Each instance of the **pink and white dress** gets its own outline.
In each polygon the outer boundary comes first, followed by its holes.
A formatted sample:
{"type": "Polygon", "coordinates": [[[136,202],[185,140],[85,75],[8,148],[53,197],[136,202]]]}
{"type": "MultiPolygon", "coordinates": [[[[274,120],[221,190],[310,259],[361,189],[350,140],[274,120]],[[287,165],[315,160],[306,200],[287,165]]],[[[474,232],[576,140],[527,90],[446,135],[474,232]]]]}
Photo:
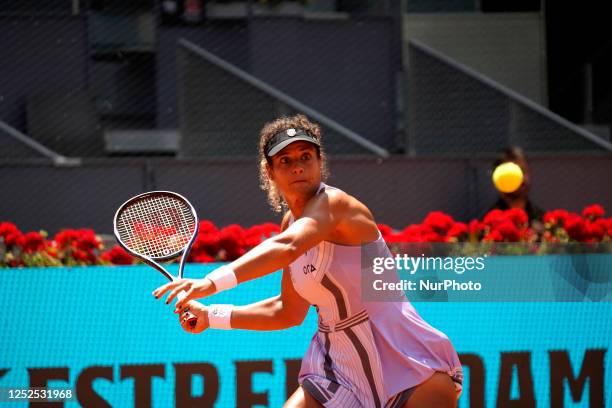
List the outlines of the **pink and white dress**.
{"type": "MultiPolygon", "coordinates": [[[[414,387],[425,381],[436,372],[446,372],[455,382],[458,398],[463,377],[461,366],[457,353],[447,336],[424,321],[405,297],[401,301],[383,302],[362,301],[361,290],[361,265],[364,252],[369,256],[392,257],[380,233],[377,240],[361,246],[345,246],[324,241],[307,251],[290,265],[290,273],[294,287],[301,296],[317,308],[319,319],[319,326],[303,359],[298,379],[301,386],[326,407],[380,407],[391,408],[400,407],[409,397],[414,387]]],[[[333,188],[322,183],[318,192],[333,188]]]]}

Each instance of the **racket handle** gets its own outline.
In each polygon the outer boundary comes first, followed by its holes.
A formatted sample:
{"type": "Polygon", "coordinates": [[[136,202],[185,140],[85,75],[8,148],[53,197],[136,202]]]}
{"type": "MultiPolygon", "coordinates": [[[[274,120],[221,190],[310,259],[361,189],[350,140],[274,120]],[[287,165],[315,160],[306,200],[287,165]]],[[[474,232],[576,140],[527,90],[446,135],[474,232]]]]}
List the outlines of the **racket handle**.
{"type": "MultiPolygon", "coordinates": [[[[189,325],[192,329],[196,327],[197,321],[197,317],[188,311],[186,314],[188,326],[189,325]]],[[[186,295],[184,291],[182,291],[177,294],[177,299],[180,300],[184,299],[186,295]]]]}

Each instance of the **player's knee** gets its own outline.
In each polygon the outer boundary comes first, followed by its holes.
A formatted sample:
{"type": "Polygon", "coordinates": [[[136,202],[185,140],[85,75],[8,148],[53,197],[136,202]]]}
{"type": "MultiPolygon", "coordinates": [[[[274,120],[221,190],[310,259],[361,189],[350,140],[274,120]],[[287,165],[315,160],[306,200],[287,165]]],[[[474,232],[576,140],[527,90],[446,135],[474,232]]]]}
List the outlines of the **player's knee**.
{"type": "Polygon", "coordinates": [[[416,387],[414,391],[402,408],[455,408],[457,405],[455,386],[451,378],[447,375],[443,373],[435,373],[430,379],[416,387]]]}

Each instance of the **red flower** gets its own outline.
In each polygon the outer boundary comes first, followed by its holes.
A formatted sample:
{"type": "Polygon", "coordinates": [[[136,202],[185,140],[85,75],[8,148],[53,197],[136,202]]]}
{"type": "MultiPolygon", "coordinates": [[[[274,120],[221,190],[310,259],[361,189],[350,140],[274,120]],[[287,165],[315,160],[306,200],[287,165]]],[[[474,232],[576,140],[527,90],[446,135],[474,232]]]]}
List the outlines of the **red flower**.
{"type": "Polygon", "coordinates": [[[377,224],[377,226],[383,237],[389,236],[389,235],[393,234],[393,231],[391,227],[385,224],[379,223],[381,224],[377,224]]]}
{"type": "Polygon", "coordinates": [[[536,241],[538,236],[537,232],[533,229],[525,226],[519,229],[520,233],[520,237],[519,241],[526,242],[532,242],[536,241]]]}
{"type": "Polygon", "coordinates": [[[23,246],[24,252],[29,253],[40,251],[45,248],[45,240],[43,236],[38,232],[28,232],[23,237],[23,246]]]}
{"type": "Polygon", "coordinates": [[[593,204],[593,205],[585,207],[582,212],[582,215],[586,218],[593,220],[603,217],[605,215],[605,211],[603,207],[601,205],[597,204],[593,204]]]}
{"type": "Polygon", "coordinates": [[[263,228],[259,225],[255,225],[248,228],[245,232],[245,247],[252,248],[260,244],[265,237],[263,234],[263,228]]]}
{"type": "Polygon", "coordinates": [[[263,223],[265,224],[255,225],[249,228],[245,232],[245,246],[250,249],[260,244],[264,240],[271,237],[276,234],[280,233],[280,228],[277,224],[271,223],[263,223]]]}
{"type": "Polygon", "coordinates": [[[587,221],[586,228],[588,235],[598,241],[603,240],[607,232],[607,223],[605,219],[600,218],[594,221],[587,221]]]}
{"type": "Polygon", "coordinates": [[[57,243],[54,241],[47,241],[46,244],[47,244],[45,249],[48,255],[49,255],[54,258],[57,258],[58,254],[58,252],[57,243]]]}
{"type": "Polygon", "coordinates": [[[267,238],[269,238],[280,233],[280,227],[278,224],[274,223],[265,223],[260,225],[264,236],[267,238]]]}
{"type": "Polygon", "coordinates": [[[17,231],[9,234],[4,238],[4,244],[8,247],[19,246],[19,247],[23,246],[24,242],[24,237],[22,233],[18,230],[17,231]]]}
{"type": "Polygon", "coordinates": [[[522,209],[518,208],[514,208],[505,211],[505,215],[517,226],[520,226],[528,223],[528,216],[526,212],[522,209]]]}
{"type": "MultiPolygon", "coordinates": [[[[72,253],[72,257],[78,262],[82,263],[86,263],[86,264],[91,262],[91,253],[90,255],[87,251],[77,249],[77,250],[73,251],[72,253]]],[[[95,258],[93,261],[94,261],[95,264],[95,258]]]]}
{"type": "Polygon", "coordinates": [[[79,234],[77,230],[68,229],[64,229],[57,233],[54,238],[60,248],[66,248],[72,246],[73,242],[77,241],[79,234]]]}
{"type": "Polygon", "coordinates": [[[476,219],[473,219],[468,225],[469,234],[475,236],[475,237],[479,237],[481,233],[485,230],[486,226],[485,224],[476,219]]]}
{"type": "Polygon", "coordinates": [[[18,228],[17,228],[15,224],[8,222],[0,222],[0,237],[4,237],[5,238],[9,235],[15,233],[20,232],[18,228]]]}
{"type": "Polygon", "coordinates": [[[54,238],[60,258],[65,259],[73,259],[82,264],[98,264],[98,258],[95,250],[101,250],[104,246],[93,230],[89,229],[81,229],[77,230],[71,229],[66,229],[57,233],[54,238]]]}
{"type": "Polygon", "coordinates": [[[565,222],[564,227],[570,239],[581,242],[581,241],[585,241],[588,239],[588,235],[585,221],[579,215],[575,214],[569,214],[569,215],[565,222]]]}
{"type": "Polygon", "coordinates": [[[246,237],[245,232],[241,226],[237,224],[232,224],[227,226],[220,231],[220,245],[224,252],[221,257],[226,261],[232,260],[236,259],[245,253],[246,237]]]}
{"type": "Polygon", "coordinates": [[[560,241],[561,240],[557,237],[553,235],[551,231],[544,231],[544,232],[542,236],[542,240],[545,242],[559,243],[560,241]]]}
{"type": "Polygon", "coordinates": [[[564,225],[566,220],[569,216],[569,212],[561,209],[556,210],[544,213],[543,219],[544,223],[547,223],[555,225],[564,225]]]}
{"type": "Polygon", "coordinates": [[[494,228],[508,219],[504,211],[497,209],[495,209],[490,211],[490,212],[486,214],[483,220],[483,224],[484,224],[490,227],[494,228]]]}
{"type": "Polygon", "coordinates": [[[455,222],[452,227],[451,227],[447,233],[447,240],[450,238],[459,238],[463,236],[468,234],[468,227],[466,224],[459,222],[455,222]]]}
{"type": "MultiPolygon", "coordinates": [[[[422,234],[425,227],[419,226],[421,225],[411,224],[404,229],[401,233],[395,234],[395,240],[400,239],[404,241],[394,241],[397,242],[422,242],[422,234]]],[[[428,228],[429,232],[432,230],[428,228]]],[[[394,236],[392,233],[391,236],[394,236]]]]}
{"type": "Polygon", "coordinates": [[[520,238],[520,232],[516,226],[510,221],[508,220],[498,225],[494,231],[498,231],[503,238],[504,241],[509,242],[518,242],[520,238]]]}
{"type": "Polygon", "coordinates": [[[445,238],[441,235],[435,232],[431,231],[427,231],[422,234],[421,239],[422,242],[445,242],[445,238]]]}
{"type": "Polygon", "coordinates": [[[213,233],[218,233],[219,231],[218,229],[212,221],[206,220],[201,220],[199,224],[199,232],[200,234],[213,233]]]}
{"type": "Polygon", "coordinates": [[[453,226],[454,222],[452,217],[442,212],[438,211],[433,211],[428,214],[423,222],[424,225],[428,226],[433,229],[436,233],[440,234],[444,234],[453,226]]]}
{"type": "Polygon", "coordinates": [[[20,259],[12,259],[8,262],[8,266],[11,267],[15,267],[24,266],[24,262],[20,259]]]}
{"type": "Polygon", "coordinates": [[[101,255],[102,259],[111,263],[115,265],[132,265],[135,259],[119,246],[115,245],[113,248],[106,252],[101,255]]]}
{"type": "Polygon", "coordinates": [[[102,244],[98,238],[95,234],[93,230],[89,229],[82,229],[76,231],[77,235],[76,243],[76,247],[81,250],[90,251],[96,249],[102,249],[102,244]]]}
{"type": "Polygon", "coordinates": [[[500,231],[496,230],[491,230],[483,239],[483,241],[487,242],[491,241],[496,242],[502,242],[504,239],[500,231]]]}
{"type": "Polygon", "coordinates": [[[206,232],[200,232],[196,238],[192,247],[190,254],[190,261],[193,255],[193,259],[194,258],[203,253],[213,256],[217,254],[221,247],[220,239],[220,235],[218,231],[209,230],[206,232]]]}
{"type": "Polygon", "coordinates": [[[399,232],[401,233],[392,233],[384,237],[385,241],[386,242],[390,244],[395,243],[411,242],[415,242],[416,241],[410,239],[410,237],[407,237],[405,233],[399,232]]]}

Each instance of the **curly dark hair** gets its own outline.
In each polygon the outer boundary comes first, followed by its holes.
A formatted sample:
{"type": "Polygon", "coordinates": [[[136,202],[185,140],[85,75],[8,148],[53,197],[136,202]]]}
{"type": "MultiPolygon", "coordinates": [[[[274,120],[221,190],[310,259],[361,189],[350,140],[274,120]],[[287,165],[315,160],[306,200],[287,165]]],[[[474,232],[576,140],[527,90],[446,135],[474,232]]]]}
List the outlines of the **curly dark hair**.
{"type": "Polygon", "coordinates": [[[321,164],[321,178],[323,182],[328,178],[327,162],[325,152],[322,144],[321,129],[319,125],[308,120],[303,114],[298,114],[290,117],[282,117],[270,122],[266,123],[260,131],[259,150],[259,165],[260,187],[267,192],[268,201],[274,212],[280,212],[286,207],[286,203],[272,180],[268,172],[268,166],[272,167],[272,161],[265,153],[265,148],[267,143],[273,136],[282,131],[291,128],[298,128],[304,130],[319,141],[320,146],[316,146],[318,158],[321,164]]]}

